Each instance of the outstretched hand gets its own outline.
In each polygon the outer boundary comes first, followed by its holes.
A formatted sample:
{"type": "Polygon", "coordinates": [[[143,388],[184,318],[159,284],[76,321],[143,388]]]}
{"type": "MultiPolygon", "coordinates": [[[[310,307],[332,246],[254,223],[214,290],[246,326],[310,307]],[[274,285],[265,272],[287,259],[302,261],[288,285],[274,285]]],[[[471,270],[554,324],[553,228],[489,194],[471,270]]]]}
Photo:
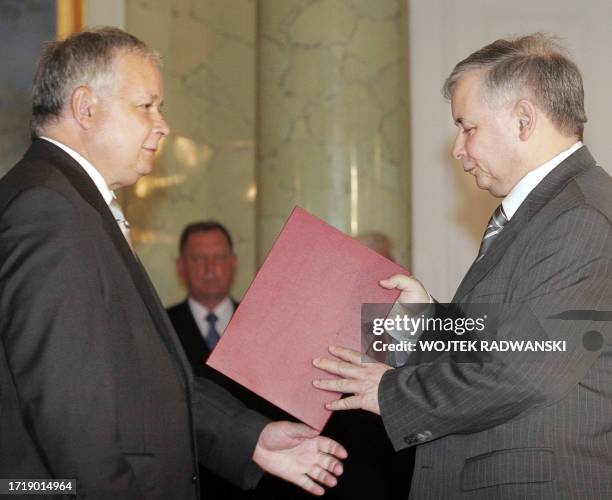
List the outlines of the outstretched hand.
{"type": "Polygon", "coordinates": [[[317,379],[313,381],[313,385],[320,389],[351,394],[352,396],[327,403],[326,407],[330,410],[364,409],[380,416],[380,409],[378,399],[378,389],[383,373],[393,368],[385,364],[373,361],[363,361],[361,353],[347,348],[330,346],[328,351],[336,357],[332,359],[326,358],[316,358],[313,362],[315,367],[341,377],[337,379],[317,379]]]}
{"type": "Polygon", "coordinates": [[[314,495],[323,495],[325,490],[321,484],[331,488],[337,484],[336,477],[342,474],[343,466],[339,459],[344,459],[348,455],[345,449],[338,443],[324,436],[319,436],[319,432],[303,424],[285,421],[269,423],[261,433],[254,452],[253,460],[265,471],[297,485],[314,495]]]}

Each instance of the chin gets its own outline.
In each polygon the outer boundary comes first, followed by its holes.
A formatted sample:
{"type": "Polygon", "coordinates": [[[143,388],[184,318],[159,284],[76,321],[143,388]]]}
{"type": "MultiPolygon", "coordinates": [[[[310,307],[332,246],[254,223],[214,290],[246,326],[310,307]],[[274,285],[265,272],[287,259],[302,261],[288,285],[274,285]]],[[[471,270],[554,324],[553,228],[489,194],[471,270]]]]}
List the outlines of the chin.
{"type": "Polygon", "coordinates": [[[136,172],[139,177],[140,178],[149,175],[153,170],[153,166],[151,165],[149,166],[140,166],[137,170],[136,172]]]}
{"type": "Polygon", "coordinates": [[[486,183],[486,180],[476,177],[476,183],[478,188],[482,190],[490,190],[491,187],[487,181],[486,183]]]}

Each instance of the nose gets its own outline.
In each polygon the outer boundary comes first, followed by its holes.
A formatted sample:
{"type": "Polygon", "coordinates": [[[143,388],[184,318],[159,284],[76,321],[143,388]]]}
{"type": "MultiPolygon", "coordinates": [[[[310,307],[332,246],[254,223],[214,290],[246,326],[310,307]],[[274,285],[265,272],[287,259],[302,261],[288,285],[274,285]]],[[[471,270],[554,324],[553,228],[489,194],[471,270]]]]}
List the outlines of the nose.
{"type": "Polygon", "coordinates": [[[451,153],[453,158],[459,160],[466,156],[465,149],[465,142],[464,135],[461,130],[459,130],[456,137],[451,153]]]}
{"type": "Polygon", "coordinates": [[[207,275],[215,275],[217,271],[218,263],[217,257],[208,255],[203,256],[203,260],[204,274],[207,275]]]}
{"type": "Polygon", "coordinates": [[[167,137],[170,133],[170,129],[161,112],[158,112],[154,125],[153,132],[160,135],[162,137],[167,137]]]}

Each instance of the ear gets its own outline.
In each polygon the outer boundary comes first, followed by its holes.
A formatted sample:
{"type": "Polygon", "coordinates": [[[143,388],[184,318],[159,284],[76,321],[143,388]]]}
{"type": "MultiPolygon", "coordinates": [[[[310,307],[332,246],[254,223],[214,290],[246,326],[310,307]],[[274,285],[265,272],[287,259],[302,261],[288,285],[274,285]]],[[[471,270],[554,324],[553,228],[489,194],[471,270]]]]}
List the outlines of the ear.
{"type": "Polygon", "coordinates": [[[97,114],[99,103],[99,99],[92,89],[86,85],[76,87],[71,96],[71,112],[74,119],[78,122],[80,126],[86,129],[90,129],[97,114]]]}
{"type": "Polygon", "coordinates": [[[527,141],[534,131],[537,121],[537,109],[528,99],[520,99],[515,106],[515,114],[518,124],[519,139],[522,141],[527,141]]]}

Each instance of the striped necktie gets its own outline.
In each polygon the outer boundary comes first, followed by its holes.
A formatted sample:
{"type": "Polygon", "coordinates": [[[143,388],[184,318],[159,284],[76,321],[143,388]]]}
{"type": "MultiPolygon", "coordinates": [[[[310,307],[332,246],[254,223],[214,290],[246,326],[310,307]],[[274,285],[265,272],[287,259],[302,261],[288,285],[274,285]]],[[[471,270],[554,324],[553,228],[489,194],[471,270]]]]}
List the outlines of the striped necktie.
{"type": "Polygon", "coordinates": [[[119,204],[115,198],[113,198],[109,206],[110,209],[122,233],[129,245],[134,253],[134,250],[131,239],[130,232],[130,225],[125,217],[119,204]]]}
{"type": "Polygon", "coordinates": [[[490,219],[482,240],[476,262],[478,262],[486,253],[499,233],[500,233],[505,225],[509,221],[504,211],[502,204],[500,204],[495,211],[490,219]]]}

